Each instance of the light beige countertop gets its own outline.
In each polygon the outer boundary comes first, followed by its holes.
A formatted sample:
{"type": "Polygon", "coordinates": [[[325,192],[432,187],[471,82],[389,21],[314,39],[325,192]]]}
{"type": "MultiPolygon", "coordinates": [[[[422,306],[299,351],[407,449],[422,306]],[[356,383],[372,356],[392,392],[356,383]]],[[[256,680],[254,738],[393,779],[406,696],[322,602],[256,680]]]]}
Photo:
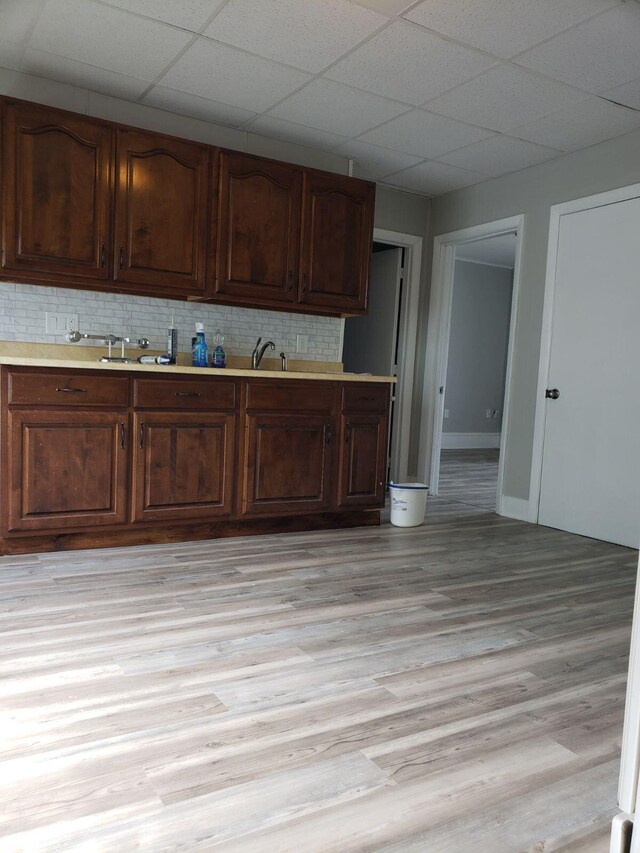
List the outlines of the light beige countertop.
{"type": "MultiPolygon", "coordinates": [[[[136,362],[130,364],[106,363],[96,360],[104,352],[104,348],[66,345],[28,344],[23,343],[1,342],[0,347],[0,365],[55,368],[74,370],[102,370],[147,373],[169,375],[184,375],[204,377],[220,377],[224,376],[281,379],[325,380],[351,382],[396,383],[396,377],[343,373],[339,363],[323,363],[299,360],[290,365],[292,369],[285,371],[275,369],[278,359],[265,359],[261,368],[256,371],[245,365],[251,360],[241,357],[229,357],[231,364],[228,368],[196,368],[188,364],[168,365],[143,365],[136,362]]],[[[127,356],[135,359],[140,351],[128,349],[127,356]]],[[[146,350],[145,354],[155,354],[146,350]]]]}

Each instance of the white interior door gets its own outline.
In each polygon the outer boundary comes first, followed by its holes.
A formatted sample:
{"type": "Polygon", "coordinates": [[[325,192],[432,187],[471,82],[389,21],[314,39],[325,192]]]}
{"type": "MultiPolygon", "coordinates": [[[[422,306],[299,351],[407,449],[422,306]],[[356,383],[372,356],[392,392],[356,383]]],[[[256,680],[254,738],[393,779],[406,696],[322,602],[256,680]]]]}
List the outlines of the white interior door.
{"type": "Polygon", "coordinates": [[[640,336],[637,329],[640,316],[640,267],[639,263],[640,199],[635,198],[565,215],[560,220],[554,296],[548,388],[560,391],[557,399],[546,399],[546,408],[539,515],[541,524],[637,548],[640,528],[640,442],[637,435],[640,422],[640,336]]]}
{"type": "Polygon", "coordinates": [[[398,247],[372,254],[369,284],[369,310],[367,316],[345,319],[343,362],[345,371],[359,373],[367,372],[378,375],[393,375],[395,364],[395,357],[400,286],[402,250],[398,247]]]}

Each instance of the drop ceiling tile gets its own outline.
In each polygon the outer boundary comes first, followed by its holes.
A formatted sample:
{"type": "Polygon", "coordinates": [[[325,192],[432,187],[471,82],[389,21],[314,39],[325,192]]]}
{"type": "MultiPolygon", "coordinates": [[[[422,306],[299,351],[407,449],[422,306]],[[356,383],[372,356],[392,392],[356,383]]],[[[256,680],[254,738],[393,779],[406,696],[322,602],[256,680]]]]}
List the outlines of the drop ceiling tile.
{"type": "Polygon", "coordinates": [[[356,4],[374,10],[386,15],[393,16],[399,14],[410,7],[415,0],[350,0],[356,4]]]}
{"type": "Polygon", "coordinates": [[[585,98],[585,93],[515,66],[507,64],[494,68],[425,105],[428,110],[504,133],[519,125],[585,98]]]}
{"type": "Polygon", "coordinates": [[[435,158],[444,153],[473,143],[491,136],[493,132],[418,109],[415,109],[363,135],[364,141],[420,157],[420,159],[435,158]]]}
{"type": "Polygon", "coordinates": [[[0,66],[5,68],[18,70],[21,66],[23,55],[23,47],[17,43],[5,41],[0,38],[0,66]]]}
{"type": "Polygon", "coordinates": [[[640,112],[610,103],[600,98],[593,97],[513,130],[514,136],[539,144],[566,151],[576,150],[624,134],[640,127],[640,112]]]}
{"type": "Polygon", "coordinates": [[[425,0],[420,5],[406,13],[404,17],[437,32],[502,57],[510,57],[567,28],[615,4],[616,0],[527,0],[460,0],[425,0]]]}
{"type": "Polygon", "coordinates": [[[403,21],[396,21],[328,70],[326,77],[334,80],[405,102],[418,105],[489,68],[496,62],[485,55],[454,44],[422,28],[403,21]]]}
{"type": "Polygon", "coordinates": [[[247,129],[250,132],[306,146],[329,150],[335,148],[346,141],[346,137],[314,128],[297,124],[279,119],[270,114],[256,118],[247,129]]]}
{"type": "Polygon", "coordinates": [[[407,110],[405,105],[323,79],[316,79],[273,109],[270,114],[289,121],[348,137],[356,136],[407,110]]]}
{"type": "Polygon", "coordinates": [[[640,76],[640,4],[628,1],[562,34],[556,36],[524,53],[515,60],[518,64],[534,69],[549,76],[594,93],[599,93],[640,76]]]}
{"type": "Polygon", "coordinates": [[[634,109],[640,110],[640,79],[635,79],[618,87],[617,86],[602,93],[602,97],[607,98],[620,104],[626,105],[634,109]]]}
{"type": "Polygon", "coordinates": [[[143,103],[179,114],[185,115],[205,121],[224,124],[237,127],[245,122],[255,115],[255,112],[238,108],[230,105],[160,86],[156,86],[143,98],[143,103]]]}
{"type": "Polygon", "coordinates": [[[28,35],[44,4],[44,0],[3,0],[0,4],[1,37],[3,41],[17,43],[23,42],[28,35]]]}
{"type": "Polygon", "coordinates": [[[199,38],[180,58],[159,82],[163,86],[225,103],[256,112],[262,112],[311,78],[307,73],[262,59],[206,38],[199,38]]]}
{"type": "Polygon", "coordinates": [[[231,0],[217,15],[204,32],[207,36],[268,58],[317,73],[389,21],[386,17],[344,0],[315,0],[311,2],[296,0],[231,0]]]}
{"type": "Polygon", "coordinates": [[[141,79],[154,79],[191,39],[190,34],[165,25],[133,16],[119,10],[86,0],[47,0],[29,43],[32,48],[141,79]]]}
{"type": "Polygon", "coordinates": [[[28,49],[25,53],[21,69],[27,73],[118,97],[130,99],[137,99],[148,87],[150,82],[65,58],[41,51],[28,49]]]}
{"type": "Polygon", "coordinates": [[[105,4],[138,14],[159,21],[183,28],[193,32],[198,32],[208,20],[213,13],[217,4],[211,0],[160,0],[100,0],[105,4]]]}
{"type": "Polygon", "coordinates": [[[429,195],[438,195],[480,182],[485,179],[484,175],[438,162],[434,161],[429,161],[386,177],[384,183],[409,189],[429,195]]]}
{"type": "Polygon", "coordinates": [[[499,135],[439,158],[444,163],[478,172],[486,176],[494,177],[524,168],[559,156],[562,152],[549,148],[503,135],[499,135]]]}
{"type": "Polygon", "coordinates": [[[419,163],[422,158],[391,150],[357,140],[346,143],[335,152],[354,159],[354,173],[356,177],[360,177],[370,180],[377,180],[388,174],[393,173],[419,163]]]}

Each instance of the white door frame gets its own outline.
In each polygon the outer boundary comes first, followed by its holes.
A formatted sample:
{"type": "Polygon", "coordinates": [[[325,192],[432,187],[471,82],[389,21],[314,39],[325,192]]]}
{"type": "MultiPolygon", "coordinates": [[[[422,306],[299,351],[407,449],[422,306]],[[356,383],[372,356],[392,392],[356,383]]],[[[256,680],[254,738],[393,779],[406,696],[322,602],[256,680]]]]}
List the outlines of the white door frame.
{"type": "Polygon", "coordinates": [[[450,330],[455,258],[455,250],[458,245],[516,231],[516,248],[507,357],[496,509],[501,515],[503,510],[503,487],[504,467],[510,422],[510,401],[515,333],[521,274],[521,248],[525,216],[521,215],[482,224],[434,237],[431,293],[428,320],[421,423],[426,425],[426,429],[421,431],[418,466],[419,476],[429,485],[432,494],[438,494],[441,444],[442,440],[444,404],[450,330]]]}
{"type": "Polygon", "coordinates": [[[400,482],[406,481],[408,474],[409,446],[418,325],[418,310],[420,291],[423,240],[422,236],[374,228],[373,240],[405,249],[402,302],[400,312],[398,359],[398,372],[399,380],[394,391],[396,395],[394,432],[392,437],[391,464],[395,479],[400,482]]]}
{"type": "Polygon", "coordinates": [[[546,410],[545,392],[549,377],[552,336],[553,312],[556,283],[556,272],[561,216],[608,205],[640,197],[640,183],[551,206],[543,310],[539,367],[535,415],[529,502],[529,521],[538,522],[541,487],[546,410]]]}

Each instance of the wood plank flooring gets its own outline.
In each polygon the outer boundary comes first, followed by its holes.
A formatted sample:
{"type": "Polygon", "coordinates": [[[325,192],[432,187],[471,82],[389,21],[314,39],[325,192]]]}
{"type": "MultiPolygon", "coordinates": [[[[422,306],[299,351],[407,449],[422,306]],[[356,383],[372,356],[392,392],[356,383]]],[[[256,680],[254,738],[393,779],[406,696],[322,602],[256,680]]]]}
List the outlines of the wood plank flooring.
{"type": "Polygon", "coordinates": [[[499,449],[475,449],[453,450],[447,449],[441,451],[441,460],[439,490],[439,496],[455,501],[486,509],[493,512],[496,506],[499,457],[499,449]]]}
{"type": "Polygon", "coordinates": [[[348,853],[354,851],[453,853],[544,851],[604,853],[615,800],[637,552],[507,519],[460,504],[430,497],[425,526],[409,529],[383,527],[0,559],[0,701],[2,705],[0,851],[222,851],[226,853],[348,853]]]}

